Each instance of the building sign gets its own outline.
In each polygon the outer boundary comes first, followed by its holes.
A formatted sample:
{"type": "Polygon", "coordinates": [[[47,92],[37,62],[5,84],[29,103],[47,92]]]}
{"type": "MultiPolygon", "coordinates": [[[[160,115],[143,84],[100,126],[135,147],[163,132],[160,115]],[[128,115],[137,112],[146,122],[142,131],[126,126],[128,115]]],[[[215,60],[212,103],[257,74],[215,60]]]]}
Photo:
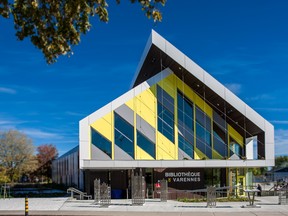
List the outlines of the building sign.
{"type": "Polygon", "coordinates": [[[203,169],[193,168],[169,168],[165,169],[154,169],[154,181],[155,183],[159,181],[159,180],[166,179],[168,183],[168,187],[178,189],[187,189],[191,190],[196,189],[200,189],[204,188],[204,171],[203,169]]]}
{"type": "Polygon", "coordinates": [[[184,172],[165,172],[165,178],[166,178],[168,182],[199,182],[201,181],[201,177],[200,172],[195,172],[188,171],[184,172]]]}

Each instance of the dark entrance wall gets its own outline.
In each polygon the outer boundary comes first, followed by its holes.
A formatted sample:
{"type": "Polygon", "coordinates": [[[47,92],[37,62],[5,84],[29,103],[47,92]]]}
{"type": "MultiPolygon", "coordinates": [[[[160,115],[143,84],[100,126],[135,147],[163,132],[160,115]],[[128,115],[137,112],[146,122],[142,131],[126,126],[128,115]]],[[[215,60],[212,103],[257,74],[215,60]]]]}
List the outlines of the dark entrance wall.
{"type": "Polygon", "coordinates": [[[107,184],[111,186],[111,194],[112,198],[126,198],[126,190],[128,185],[128,181],[127,170],[118,170],[114,171],[100,170],[87,170],[83,173],[85,173],[84,177],[85,179],[85,191],[89,194],[94,196],[94,181],[97,177],[98,180],[99,178],[101,183],[105,182],[107,184]]]}
{"type": "MultiPolygon", "coordinates": [[[[225,168],[177,168],[155,169],[147,169],[143,168],[141,173],[145,178],[146,185],[148,197],[152,197],[153,191],[156,192],[156,198],[157,196],[157,190],[154,185],[159,181],[157,180],[167,179],[168,185],[170,191],[179,191],[176,193],[182,193],[181,190],[186,191],[200,189],[204,189],[208,186],[213,185],[219,187],[227,186],[226,181],[227,183],[227,173],[225,168]]],[[[112,171],[104,170],[85,170],[85,191],[89,194],[94,195],[94,181],[96,178],[100,179],[101,183],[105,182],[111,186],[111,194],[112,198],[127,198],[127,188],[130,199],[130,192],[132,170],[116,170],[112,171]]],[[[134,170],[134,174],[140,175],[140,168],[134,170]]]]}

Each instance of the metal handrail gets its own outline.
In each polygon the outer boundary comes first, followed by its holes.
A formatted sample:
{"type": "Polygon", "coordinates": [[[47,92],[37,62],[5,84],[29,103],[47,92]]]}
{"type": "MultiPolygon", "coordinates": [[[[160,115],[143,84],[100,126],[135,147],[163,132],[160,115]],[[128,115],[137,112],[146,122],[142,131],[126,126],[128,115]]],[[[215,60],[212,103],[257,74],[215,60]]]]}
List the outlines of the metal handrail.
{"type": "Polygon", "coordinates": [[[91,195],[87,195],[87,193],[85,192],[83,192],[75,188],[71,187],[67,189],[67,193],[71,192],[71,199],[75,198],[74,197],[74,193],[78,194],[80,196],[80,200],[83,200],[85,196],[86,197],[88,197],[86,198],[91,199],[92,197],[91,195]]]}

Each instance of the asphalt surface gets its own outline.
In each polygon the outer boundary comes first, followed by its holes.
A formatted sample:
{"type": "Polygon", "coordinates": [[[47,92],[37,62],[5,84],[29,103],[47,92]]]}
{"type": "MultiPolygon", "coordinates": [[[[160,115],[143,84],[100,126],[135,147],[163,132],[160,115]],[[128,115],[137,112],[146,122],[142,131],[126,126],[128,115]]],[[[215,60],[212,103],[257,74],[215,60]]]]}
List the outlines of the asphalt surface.
{"type": "MultiPolygon", "coordinates": [[[[288,216],[288,205],[278,205],[278,197],[257,197],[255,203],[258,208],[243,208],[242,206],[248,205],[248,202],[217,202],[216,207],[212,208],[207,208],[205,203],[186,203],[170,200],[161,203],[159,199],[150,200],[152,199],[146,200],[144,206],[134,206],[131,204],[131,200],[112,200],[110,207],[103,207],[94,204],[92,200],[79,201],[73,200],[72,201],[67,198],[29,198],[29,215],[47,216],[62,215],[78,215],[115,216],[113,215],[122,216],[140,216],[144,215],[155,216],[195,216],[232,216],[259,216],[288,216]]],[[[0,199],[0,215],[24,215],[25,205],[24,198],[15,198],[11,199],[0,199]]]]}

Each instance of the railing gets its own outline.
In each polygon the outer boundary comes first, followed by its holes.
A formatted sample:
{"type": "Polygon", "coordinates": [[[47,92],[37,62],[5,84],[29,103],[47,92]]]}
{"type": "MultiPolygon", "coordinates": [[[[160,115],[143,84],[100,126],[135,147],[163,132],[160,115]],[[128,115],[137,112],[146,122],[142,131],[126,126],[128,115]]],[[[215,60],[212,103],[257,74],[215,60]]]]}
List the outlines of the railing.
{"type": "Polygon", "coordinates": [[[91,195],[87,195],[87,193],[85,192],[83,192],[75,188],[71,187],[67,189],[67,193],[69,193],[70,191],[71,195],[71,199],[75,198],[74,197],[74,193],[79,195],[79,199],[82,200],[84,200],[86,197],[88,200],[92,199],[92,196],[91,195]]]}
{"type": "MultiPolygon", "coordinates": [[[[206,198],[207,192],[207,188],[202,188],[204,189],[188,190],[169,190],[167,199],[176,200],[180,198],[195,199],[202,199],[206,198]]],[[[235,186],[232,187],[228,186],[224,186],[226,187],[221,187],[215,188],[216,190],[216,196],[219,197],[225,197],[233,195],[230,193],[232,192],[230,191],[235,190],[236,194],[238,189],[239,191],[239,187],[235,186]]],[[[154,191],[154,198],[160,198],[160,191],[154,191]]]]}

